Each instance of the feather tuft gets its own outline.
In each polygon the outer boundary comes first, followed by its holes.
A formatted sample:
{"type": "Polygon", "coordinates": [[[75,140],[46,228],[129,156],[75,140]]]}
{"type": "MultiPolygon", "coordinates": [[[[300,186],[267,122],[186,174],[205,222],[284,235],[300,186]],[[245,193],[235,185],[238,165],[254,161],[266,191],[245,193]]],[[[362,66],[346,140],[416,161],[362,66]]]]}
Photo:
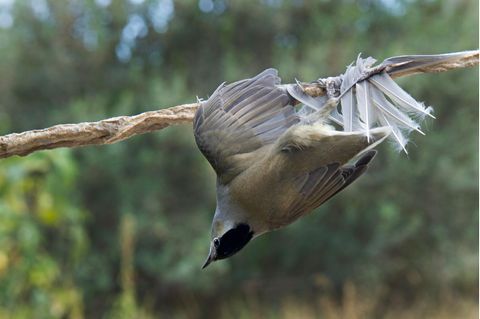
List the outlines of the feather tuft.
{"type": "Polygon", "coordinates": [[[343,77],[340,92],[341,114],[344,131],[364,131],[369,139],[371,129],[380,126],[388,126],[392,131],[390,137],[396,144],[398,150],[402,150],[406,153],[406,145],[408,141],[408,135],[413,131],[425,135],[420,128],[420,124],[426,116],[435,118],[432,114],[433,108],[427,107],[422,103],[417,101],[392,80],[386,72],[368,76],[369,69],[376,61],[372,58],[362,59],[359,55],[355,65],[349,65],[343,77]]]}
{"type": "MultiPolygon", "coordinates": [[[[397,150],[407,152],[406,148],[409,134],[413,131],[425,135],[419,126],[426,117],[436,118],[432,115],[433,109],[416,100],[399,86],[386,71],[374,73],[372,67],[377,61],[371,57],[363,58],[359,54],[354,65],[350,64],[341,78],[340,94],[339,99],[340,104],[339,108],[333,108],[327,119],[342,127],[345,132],[359,131],[365,133],[369,140],[373,129],[382,126],[390,127],[392,133],[389,137],[397,146],[397,150]]],[[[316,117],[311,115],[323,113],[328,102],[327,96],[311,97],[304,93],[301,82],[296,80],[297,83],[285,86],[288,93],[304,105],[297,112],[301,120],[306,123],[314,122],[326,119],[324,115],[316,117]]],[[[385,60],[382,65],[390,66],[390,70],[401,72],[409,68],[419,68],[442,60],[453,58],[446,55],[433,55],[431,56],[413,56],[397,57],[385,60]]]]}

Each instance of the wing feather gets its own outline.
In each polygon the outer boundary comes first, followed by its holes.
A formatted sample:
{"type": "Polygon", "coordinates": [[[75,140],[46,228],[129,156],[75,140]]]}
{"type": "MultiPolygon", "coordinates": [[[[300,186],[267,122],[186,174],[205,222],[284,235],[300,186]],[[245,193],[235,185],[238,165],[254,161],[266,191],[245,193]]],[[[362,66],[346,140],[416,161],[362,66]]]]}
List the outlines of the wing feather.
{"type": "Polygon", "coordinates": [[[291,213],[292,218],[296,218],[301,216],[316,208],[338,193],[349,185],[365,172],[369,164],[376,154],[376,150],[371,150],[362,155],[360,159],[353,165],[347,165],[341,166],[337,163],[333,163],[319,168],[298,178],[299,188],[298,197],[291,203],[289,217],[291,213]]]}
{"type": "Polygon", "coordinates": [[[193,128],[196,142],[199,148],[217,173],[223,183],[227,183],[242,171],[244,165],[236,165],[236,155],[250,153],[260,149],[264,146],[272,143],[291,126],[300,122],[287,92],[277,87],[280,82],[276,69],[267,69],[253,78],[240,81],[227,85],[223,84],[219,86],[209,99],[201,104],[195,115],[193,128]]]}

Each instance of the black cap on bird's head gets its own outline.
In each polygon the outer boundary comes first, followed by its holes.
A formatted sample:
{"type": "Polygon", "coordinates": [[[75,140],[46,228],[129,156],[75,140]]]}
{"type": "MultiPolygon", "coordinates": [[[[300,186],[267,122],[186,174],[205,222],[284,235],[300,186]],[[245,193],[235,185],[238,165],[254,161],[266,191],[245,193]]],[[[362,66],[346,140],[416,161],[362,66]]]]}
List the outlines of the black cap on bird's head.
{"type": "Polygon", "coordinates": [[[225,232],[222,236],[213,238],[210,247],[210,251],[208,256],[202,268],[203,269],[207,267],[211,262],[218,260],[227,258],[233,255],[239,251],[253,238],[254,232],[248,224],[243,223],[239,223],[232,228],[225,232]]]}

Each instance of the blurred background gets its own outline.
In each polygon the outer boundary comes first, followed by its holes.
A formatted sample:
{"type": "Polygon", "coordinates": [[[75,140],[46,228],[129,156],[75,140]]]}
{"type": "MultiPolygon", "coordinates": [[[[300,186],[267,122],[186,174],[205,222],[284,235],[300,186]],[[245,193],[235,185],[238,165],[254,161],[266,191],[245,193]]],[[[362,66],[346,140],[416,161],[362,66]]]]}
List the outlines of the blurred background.
{"type": "MultiPolygon", "coordinates": [[[[478,68],[400,78],[399,83],[416,98],[434,106],[437,120],[426,121],[426,136],[413,135],[408,155],[397,153],[385,142],[367,175],[309,216],[281,231],[262,236],[232,258],[199,270],[208,252],[211,221],[215,207],[214,174],[194,144],[191,126],[172,127],[113,145],[38,152],[24,158],[15,157],[0,161],[0,318],[478,318],[478,68]]],[[[222,82],[251,77],[267,67],[277,67],[284,83],[337,75],[362,52],[381,60],[394,55],[444,53],[478,48],[478,0],[419,1],[369,0],[354,1],[264,0],[235,1],[213,0],[92,0],[86,1],[0,0],[0,134],[47,127],[59,123],[93,121],[120,115],[129,115],[206,98],[222,82]]]]}

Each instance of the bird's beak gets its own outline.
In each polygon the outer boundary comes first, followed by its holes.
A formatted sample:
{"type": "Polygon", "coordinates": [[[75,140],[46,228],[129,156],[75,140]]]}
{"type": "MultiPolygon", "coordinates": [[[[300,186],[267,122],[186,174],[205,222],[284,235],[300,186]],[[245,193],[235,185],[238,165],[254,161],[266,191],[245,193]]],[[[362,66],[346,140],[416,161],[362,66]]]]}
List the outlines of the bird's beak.
{"type": "Polygon", "coordinates": [[[202,269],[205,269],[213,260],[214,262],[214,249],[212,244],[210,248],[209,254],[203,266],[202,265],[202,269]]]}
{"type": "Polygon", "coordinates": [[[212,261],[212,259],[210,255],[209,255],[206,260],[203,266],[202,265],[202,269],[205,269],[212,261]]]}

